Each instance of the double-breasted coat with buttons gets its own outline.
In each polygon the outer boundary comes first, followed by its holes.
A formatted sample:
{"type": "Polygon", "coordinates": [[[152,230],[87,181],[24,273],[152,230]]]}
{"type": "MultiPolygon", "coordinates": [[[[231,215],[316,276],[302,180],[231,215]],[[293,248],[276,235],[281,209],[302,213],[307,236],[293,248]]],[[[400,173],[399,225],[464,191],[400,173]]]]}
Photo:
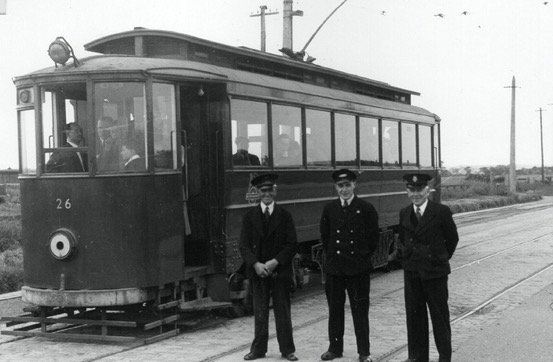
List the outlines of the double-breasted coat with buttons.
{"type": "Polygon", "coordinates": [[[449,261],[453,254],[457,246],[459,239],[456,226],[453,219],[450,209],[446,206],[428,200],[428,204],[422,217],[420,223],[417,224],[413,205],[411,204],[400,211],[400,256],[404,270],[417,271],[422,279],[430,279],[448,275],[451,271],[449,261]]]}
{"type": "Polygon", "coordinates": [[[378,246],[379,236],[378,215],[373,205],[354,196],[349,206],[344,210],[339,198],[327,204],[324,208],[320,224],[321,242],[326,255],[325,272],[332,275],[356,275],[370,272],[372,268],[370,258],[378,246]]]}

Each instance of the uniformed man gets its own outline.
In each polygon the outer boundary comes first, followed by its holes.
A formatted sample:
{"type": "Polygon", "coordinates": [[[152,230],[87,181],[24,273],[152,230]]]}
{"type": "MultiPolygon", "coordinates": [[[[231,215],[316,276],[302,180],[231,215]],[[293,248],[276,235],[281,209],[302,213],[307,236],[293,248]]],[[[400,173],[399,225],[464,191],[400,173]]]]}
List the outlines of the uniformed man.
{"type": "Polygon", "coordinates": [[[429,333],[427,307],[432,321],[434,338],[439,354],[439,362],[450,362],[452,354],[450,319],[448,304],[448,275],[451,271],[449,261],[455,250],[459,239],[456,227],[450,209],[446,206],[427,200],[430,193],[428,183],[432,177],[425,174],[407,174],[403,177],[407,184],[407,194],[412,203],[400,211],[400,257],[404,271],[405,295],[405,301],[408,337],[408,362],[429,362],[429,333]]]}
{"type": "Polygon", "coordinates": [[[260,200],[260,205],[251,208],[244,216],[240,235],[239,246],[246,273],[252,287],[255,322],[255,336],[251,346],[250,353],[244,356],[244,360],[253,360],[264,357],[267,351],[269,318],[269,302],[272,297],[278,343],[282,357],[290,361],[297,361],[293,336],[290,307],[290,289],[293,279],[292,259],[296,253],[297,243],[297,236],[295,226],[291,214],[276,204],[274,200],[277,194],[277,174],[264,174],[252,179],[251,184],[256,187],[260,200]]]}
{"type": "Polygon", "coordinates": [[[342,169],[333,173],[332,175],[339,198],[327,204],[324,208],[320,223],[321,240],[326,256],[326,263],[325,267],[326,279],[325,289],[329,310],[328,332],[329,336],[329,348],[320,358],[326,361],[343,356],[344,314],[344,308],[347,291],[351,307],[359,357],[359,362],[371,362],[369,335],[369,304],[371,257],[378,245],[379,237],[378,215],[373,205],[358,198],[354,192],[356,185],[356,174],[348,169],[342,169]]]}

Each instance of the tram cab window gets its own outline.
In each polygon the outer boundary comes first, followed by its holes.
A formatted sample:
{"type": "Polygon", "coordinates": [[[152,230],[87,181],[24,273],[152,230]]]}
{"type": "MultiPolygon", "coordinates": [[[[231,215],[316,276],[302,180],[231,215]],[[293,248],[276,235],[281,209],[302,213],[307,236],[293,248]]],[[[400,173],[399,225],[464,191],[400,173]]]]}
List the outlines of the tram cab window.
{"type": "Polygon", "coordinates": [[[402,155],[402,164],[403,168],[408,169],[417,167],[417,147],[416,142],[417,138],[416,131],[416,125],[407,123],[401,123],[402,155]]]}
{"type": "Polygon", "coordinates": [[[153,125],[154,137],[153,141],[154,145],[154,161],[156,170],[171,169],[175,169],[177,164],[177,153],[176,147],[177,143],[176,136],[176,114],[175,91],[174,85],[158,83],[153,83],[153,100],[154,114],[153,125]]]}
{"type": "Polygon", "coordinates": [[[419,163],[420,167],[432,167],[432,144],[431,127],[427,126],[419,125],[419,163]]]}
{"type": "Polygon", "coordinates": [[[42,110],[42,143],[44,151],[44,173],[79,173],[88,171],[87,131],[87,116],[86,83],[68,83],[44,86],[41,90],[42,100],[41,104],[42,110]]]}
{"type": "Polygon", "coordinates": [[[366,167],[380,167],[379,144],[379,132],[378,119],[364,117],[360,117],[360,152],[361,166],[366,167]]]}
{"type": "Polygon", "coordinates": [[[335,143],[336,165],[337,167],[342,166],[354,166],[357,164],[356,147],[356,127],[355,116],[337,113],[335,115],[335,143]]]}
{"type": "Polygon", "coordinates": [[[20,146],[21,168],[23,174],[36,174],[37,169],[36,150],[36,144],[35,140],[36,138],[35,115],[34,110],[26,110],[19,112],[19,122],[21,135],[20,140],[20,146]]]}
{"type": "Polygon", "coordinates": [[[267,108],[267,104],[262,102],[256,102],[237,99],[233,99],[231,103],[231,110],[232,114],[231,119],[232,155],[233,168],[243,168],[261,166],[267,166],[269,162],[268,151],[268,144],[267,125],[268,121],[267,108]]]}
{"type": "Polygon", "coordinates": [[[94,96],[96,127],[96,133],[94,137],[96,144],[96,153],[95,158],[96,168],[99,173],[112,172],[125,172],[125,163],[129,160],[122,160],[122,144],[129,141],[135,146],[135,150],[139,156],[145,160],[145,168],[147,168],[147,158],[145,154],[146,146],[146,115],[145,88],[143,83],[133,82],[106,82],[95,84],[94,96]]]}
{"type": "Polygon", "coordinates": [[[384,168],[394,168],[400,166],[399,159],[399,133],[398,122],[385,120],[382,123],[382,160],[384,168]]]}
{"type": "Polygon", "coordinates": [[[331,167],[331,116],[330,112],[308,109],[306,111],[306,151],[307,167],[331,167]]]}
{"type": "Polygon", "coordinates": [[[272,105],[272,112],[273,158],[275,167],[280,167],[301,166],[303,163],[303,154],[301,142],[302,138],[301,125],[301,109],[296,107],[277,105],[272,105]]]}

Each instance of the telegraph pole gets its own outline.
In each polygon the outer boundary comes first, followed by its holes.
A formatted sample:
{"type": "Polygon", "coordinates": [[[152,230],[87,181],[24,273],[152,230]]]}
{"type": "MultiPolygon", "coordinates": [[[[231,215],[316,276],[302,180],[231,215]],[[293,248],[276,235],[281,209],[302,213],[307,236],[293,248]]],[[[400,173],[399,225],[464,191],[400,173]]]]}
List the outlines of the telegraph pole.
{"type": "Polygon", "coordinates": [[[545,184],[544,166],[544,162],[543,143],[543,137],[542,118],[542,111],[544,111],[540,106],[539,110],[540,114],[540,129],[541,149],[541,168],[542,184],[545,184]]]}
{"type": "Polygon", "coordinates": [[[303,16],[303,11],[299,10],[295,11],[293,9],[293,0],[283,0],[283,48],[293,50],[293,16],[303,16]]]}
{"type": "Polygon", "coordinates": [[[250,15],[250,17],[255,17],[259,16],[261,19],[261,51],[264,52],[266,51],[266,41],[265,20],[265,16],[268,15],[278,14],[278,11],[272,12],[266,12],[267,7],[266,5],[262,5],[261,7],[260,5],[260,11],[259,13],[250,15]]]}
{"type": "Polygon", "coordinates": [[[504,88],[512,88],[512,93],[511,116],[511,126],[510,149],[510,167],[509,184],[509,188],[511,193],[516,193],[516,176],[515,143],[516,139],[515,134],[515,93],[516,83],[514,75],[512,81],[512,86],[507,86],[504,88]]]}

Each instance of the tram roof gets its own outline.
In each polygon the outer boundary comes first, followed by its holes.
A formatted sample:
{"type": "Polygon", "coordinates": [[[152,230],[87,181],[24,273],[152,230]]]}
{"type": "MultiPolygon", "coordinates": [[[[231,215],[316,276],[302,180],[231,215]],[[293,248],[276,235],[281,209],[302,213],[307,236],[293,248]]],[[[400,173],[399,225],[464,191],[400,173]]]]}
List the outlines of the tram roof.
{"type": "Polygon", "coordinates": [[[387,83],[359,76],[282,56],[243,47],[235,47],[176,32],[139,28],[133,30],[105,36],[84,45],[85,50],[106,54],[122,54],[161,58],[170,58],[203,62],[221,66],[295,80],[308,83],[321,82],[323,86],[345,90],[392,100],[394,96],[406,97],[406,103],[410,103],[410,95],[420,95],[420,93],[392,86],[387,83]]]}
{"type": "MultiPolygon", "coordinates": [[[[420,116],[433,120],[440,120],[436,115],[422,108],[408,104],[368,96],[320,86],[233,69],[192,61],[170,59],[148,58],[124,55],[99,55],[81,59],[78,68],[72,62],[62,66],[46,68],[14,79],[16,83],[31,78],[45,80],[53,76],[62,76],[67,80],[73,76],[110,73],[117,74],[140,74],[161,79],[180,79],[189,81],[222,83],[231,84],[230,94],[247,96],[251,94],[240,86],[257,86],[259,90],[268,89],[285,91],[289,92],[291,96],[301,94],[308,98],[315,95],[330,102],[341,101],[345,104],[344,108],[350,107],[354,110],[356,104],[386,111],[392,119],[397,112],[416,115],[413,119],[420,119],[420,116]]],[[[325,106],[325,101],[321,101],[320,105],[325,106]]]]}

